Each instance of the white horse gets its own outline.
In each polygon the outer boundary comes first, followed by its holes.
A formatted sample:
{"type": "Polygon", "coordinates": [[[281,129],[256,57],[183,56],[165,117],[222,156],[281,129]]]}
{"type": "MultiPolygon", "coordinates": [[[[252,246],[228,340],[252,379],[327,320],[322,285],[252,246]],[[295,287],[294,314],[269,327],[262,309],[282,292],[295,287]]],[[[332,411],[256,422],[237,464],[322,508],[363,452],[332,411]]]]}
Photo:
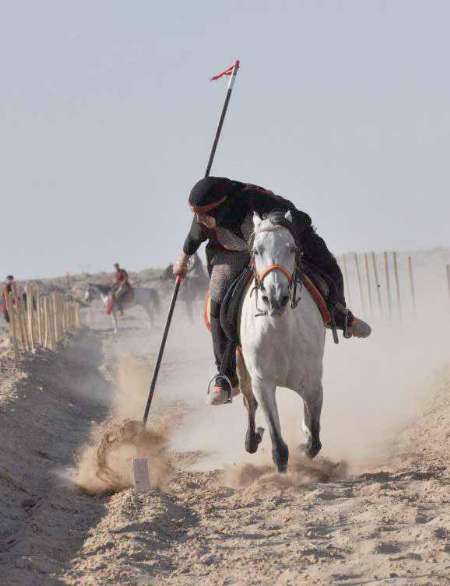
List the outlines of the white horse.
{"type": "MultiPolygon", "coordinates": [[[[150,325],[154,325],[155,313],[160,310],[160,300],[158,290],[151,288],[147,288],[137,287],[133,289],[134,296],[130,301],[125,300],[120,303],[127,309],[136,306],[142,307],[150,320],[150,325]]],[[[84,300],[89,303],[95,298],[99,297],[107,308],[110,303],[112,292],[112,287],[108,285],[97,284],[89,283],[84,296],[84,300]]],[[[117,304],[113,304],[112,309],[111,316],[113,324],[114,333],[118,333],[117,304]]]]}
{"type": "Polygon", "coordinates": [[[289,450],[282,437],[275,390],[279,386],[294,390],[304,401],[304,418],[303,429],[307,439],[304,452],[312,459],[322,449],[319,436],[322,402],[322,379],[325,332],[323,321],[318,308],[309,292],[298,283],[298,251],[293,237],[286,225],[292,221],[289,211],[280,223],[254,215],[254,238],[252,251],[255,278],[254,287],[248,290],[243,301],[240,326],[241,353],[238,357],[238,373],[246,407],[248,411],[248,429],[246,435],[245,447],[248,452],[255,453],[262,438],[263,428],[255,429],[255,410],[260,403],[270,430],[273,460],[279,472],[287,471],[289,450]]]}

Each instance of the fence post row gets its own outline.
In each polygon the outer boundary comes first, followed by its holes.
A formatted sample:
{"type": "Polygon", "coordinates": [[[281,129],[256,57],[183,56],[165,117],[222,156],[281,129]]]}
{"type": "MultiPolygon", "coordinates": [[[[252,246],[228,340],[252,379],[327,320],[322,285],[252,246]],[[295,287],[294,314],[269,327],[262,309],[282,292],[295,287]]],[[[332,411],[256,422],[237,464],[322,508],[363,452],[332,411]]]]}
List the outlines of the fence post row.
{"type": "Polygon", "coordinates": [[[12,292],[4,296],[7,311],[9,318],[9,337],[16,359],[19,351],[32,351],[39,346],[49,349],[55,349],[58,343],[64,338],[67,333],[80,328],[80,307],[77,301],[66,298],[61,292],[54,292],[49,296],[40,294],[39,288],[30,284],[25,287],[26,296],[17,295],[12,292]]]}

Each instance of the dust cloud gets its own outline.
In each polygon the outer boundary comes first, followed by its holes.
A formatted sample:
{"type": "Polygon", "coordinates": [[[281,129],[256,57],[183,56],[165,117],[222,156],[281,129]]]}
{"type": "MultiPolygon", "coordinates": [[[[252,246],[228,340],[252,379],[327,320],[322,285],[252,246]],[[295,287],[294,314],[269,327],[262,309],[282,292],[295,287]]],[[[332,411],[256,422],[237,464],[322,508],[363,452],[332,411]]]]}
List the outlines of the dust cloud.
{"type": "Polygon", "coordinates": [[[152,364],[142,358],[132,355],[125,355],[118,363],[113,376],[115,382],[111,407],[112,417],[106,422],[93,428],[89,442],[81,451],[73,480],[80,489],[89,494],[99,494],[115,492],[133,486],[133,476],[132,465],[134,457],[145,457],[150,459],[151,463],[150,483],[153,488],[164,488],[172,471],[172,465],[167,450],[169,438],[168,425],[168,417],[158,419],[158,424],[151,429],[143,429],[140,420],[142,416],[142,400],[148,385],[152,364]]]}
{"type": "MultiPolygon", "coordinates": [[[[418,406],[437,371],[448,363],[450,342],[450,317],[447,297],[436,295],[437,285],[429,279],[418,287],[418,308],[415,314],[407,305],[401,320],[394,314],[392,320],[381,319],[376,315],[367,318],[373,327],[373,335],[365,340],[340,340],[339,345],[334,345],[328,332],[325,352],[323,385],[324,397],[321,434],[323,447],[317,461],[333,460],[353,470],[384,460],[396,446],[396,434],[418,413],[418,406]]],[[[257,454],[249,455],[243,450],[246,427],[246,411],[239,396],[232,404],[214,408],[203,404],[207,382],[213,370],[210,339],[199,324],[183,331],[180,327],[180,337],[189,337],[189,343],[184,346],[180,341],[170,359],[180,364],[184,402],[192,405],[192,410],[178,430],[171,435],[172,446],[177,450],[201,450],[204,456],[194,465],[199,470],[228,467],[240,464],[245,467],[249,464],[260,466],[272,465],[270,439],[266,433],[257,454]]],[[[277,392],[283,433],[293,456],[305,440],[301,429],[303,410],[302,400],[290,390],[280,388],[277,392]]],[[[267,427],[259,408],[256,425],[267,427]]]]}
{"type": "MultiPolygon", "coordinates": [[[[372,316],[363,315],[354,300],[352,306],[356,312],[371,323],[374,332],[368,340],[340,340],[339,345],[334,345],[328,332],[324,364],[324,398],[321,436],[323,449],[311,469],[300,456],[304,438],[301,428],[303,413],[302,401],[294,392],[284,389],[277,390],[283,434],[291,452],[290,469],[287,482],[302,483],[301,478],[318,479],[360,470],[385,460],[395,448],[397,435],[418,412],[418,406],[435,372],[448,362],[450,320],[447,297],[436,293],[438,286],[429,276],[439,271],[423,261],[427,279],[420,279],[417,290],[418,307],[415,313],[406,303],[401,322],[395,311],[392,320],[380,319],[375,307],[372,316]]],[[[210,335],[201,321],[202,309],[199,305],[195,314],[199,317],[192,324],[180,303],[176,309],[173,323],[149,421],[149,428],[163,437],[163,459],[168,461],[169,453],[181,462],[196,470],[224,469],[226,482],[234,486],[246,486],[249,477],[265,483],[272,472],[270,437],[266,433],[257,455],[245,453],[244,442],[247,420],[241,397],[236,398],[230,406],[210,407],[205,402],[207,382],[214,372],[210,335]],[[195,459],[182,456],[194,453],[195,459]]],[[[114,342],[115,366],[112,370],[115,390],[112,405],[113,423],[126,419],[141,420],[162,329],[150,331],[146,327],[132,327],[114,342]]],[[[96,481],[83,462],[88,460],[92,444],[81,458],[79,484],[86,486],[86,478],[96,481]]],[[[126,451],[119,469],[130,470],[131,453],[126,451]]],[[[260,409],[257,410],[257,425],[267,427],[260,409]]],[[[130,479],[128,471],[122,483],[129,485],[130,479]]]]}

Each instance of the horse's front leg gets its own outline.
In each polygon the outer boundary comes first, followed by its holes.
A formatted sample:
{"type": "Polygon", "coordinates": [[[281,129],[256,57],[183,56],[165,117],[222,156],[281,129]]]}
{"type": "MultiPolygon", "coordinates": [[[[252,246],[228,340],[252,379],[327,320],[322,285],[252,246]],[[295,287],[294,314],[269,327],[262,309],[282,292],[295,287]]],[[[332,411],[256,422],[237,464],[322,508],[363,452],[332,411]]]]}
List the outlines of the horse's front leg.
{"type": "Polygon", "coordinates": [[[247,452],[252,454],[256,452],[262,440],[264,429],[260,428],[256,429],[255,415],[258,404],[253,393],[250,376],[248,372],[240,352],[237,357],[237,371],[239,378],[239,385],[243,395],[244,404],[247,410],[248,416],[248,426],[245,439],[245,448],[247,452]]]}
{"type": "Polygon", "coordinates": [[[277,468],[278,472],[286,472],[288,463],[289,453],[288,447],[284,441],[281,434],[281,428],[277,404],[275,395],[276,385],[270,382],[263,381],[257,378],[252,378],[252,383],[253,391],[259,404],[262,408],[269,426],[269,429],[272,442],[272,454],[273,460],[277,468]]]}
{"type": "Polygon", "coordinates": [[[114,334],[117,334],[118,332],[118,323],[116,311],[113,309],[111,316],[113,326],[114,334]]]}
{"type": "Polygon", "coordinates": [[[320,452],[322,445],[320,439],[320,420],[323,398],[323,392],[322,385],[320,382],[309,389],[303,389],[298,393],[302,396],[304,403],[304,413],[303,430],[307,440],[303,450],[309,458],[313,458],[320,452]]]}

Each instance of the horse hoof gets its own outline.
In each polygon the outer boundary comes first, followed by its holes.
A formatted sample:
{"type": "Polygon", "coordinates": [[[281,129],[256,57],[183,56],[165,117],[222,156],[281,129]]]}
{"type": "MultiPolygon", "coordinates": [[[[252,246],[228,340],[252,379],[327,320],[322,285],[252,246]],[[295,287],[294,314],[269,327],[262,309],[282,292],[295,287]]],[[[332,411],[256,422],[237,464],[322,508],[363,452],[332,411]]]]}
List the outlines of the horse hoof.
{"type": "Polygon", "coordinates": [[[274,448],[272,452],[273,460],[279,473],[286,473],[287,471],[289,455],[289,450],[287,445],[283,443],[274,448]]]}
{"type": "Polygon", "coordinates": [[[249,430],[248,430],[246,434],[245,443],[245,448],[247,452],[251,454],[256,453],[257,450],[262,438],[258,433],[259,432],[253,433],[249,430]]]}
{"type": "Polygon", "coordinates": [[[314,441],[310,440],[304,447],[304,451],[307,457],[311,459],[313,459],[320,451],[322,447],[320,440],[316,440],[314,441]]]}
{"type": "Polygon", "coordinates": [[[259,426],[256,430],[256,437],[258,444],[261,443],[262,439],[263,439],[264,431],[265,431],[264,428],[260,427],[259,426]]]}

